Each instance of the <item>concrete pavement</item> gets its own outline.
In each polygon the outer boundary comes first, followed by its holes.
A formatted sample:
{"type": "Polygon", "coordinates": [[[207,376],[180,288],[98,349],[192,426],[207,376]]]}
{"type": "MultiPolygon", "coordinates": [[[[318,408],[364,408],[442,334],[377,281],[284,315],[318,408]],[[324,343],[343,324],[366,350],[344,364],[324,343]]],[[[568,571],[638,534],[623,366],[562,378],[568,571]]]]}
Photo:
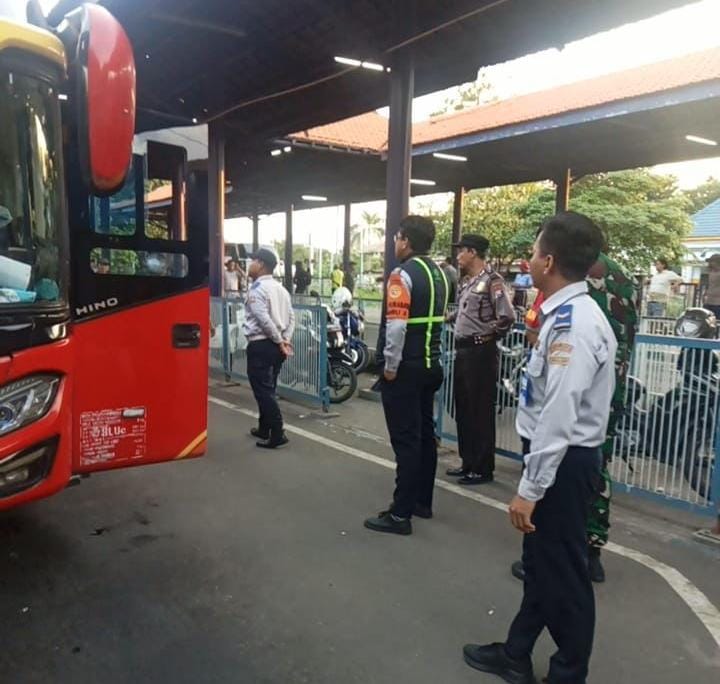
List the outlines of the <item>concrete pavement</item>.
{"type": "MultiPolygon", "coordinates": [[[[213,394],[237,409],[210,404],[210,454],[205,459],[98,475],[55,498],[0,516],[0,604],[3,632],[0,666],[0,682],[114,683],[119,682],[415,683],[499,681],[466,668],[459,653],[463,642],[502,639],[519,602],[522,586],[508,574],[509,564],[518,556],[520,540],[500,510],[442,489],[437,492],[435,520],[414,522],[415,533],[407,539],[375,534],[362,528],[362,519],[388,502],[392,487],[392,471],[382,465],[390,458],[379,406],[358,400],[341,406],[337,418],[325,418],[292,404],[283,404],[288,422],[310,433],[308,437],[291,434],[291,447],[271,453],[256,449],[246,434],[254,421],[242,412],[254,408],[246,389],[214,387],[213,394]],[[347,446],[366,453],[379,462],[349,455],[347,446]],[[313,434],[346,447],[345,451],[312,439],[313,434]]],[[[720,649],[690,607],[655,573],[626,557],[607,555],[608,583],[598,589],[598,630],[590,682],[636,683],[717,682],[720,671],[720,649]]],[[[720,551],[690,541],[691,519],[661,520],[639,507],[618,509],[612,538],[677,568],[716,605],[720,605],[720,551]]],[[[517,470],[515,463],[502,463],[497,483],[481,493],[500,502],[510,498],[517,470]]],[[[537,675],[543,676],[553,643],[544,635],[535,654],[537,675]]]]}

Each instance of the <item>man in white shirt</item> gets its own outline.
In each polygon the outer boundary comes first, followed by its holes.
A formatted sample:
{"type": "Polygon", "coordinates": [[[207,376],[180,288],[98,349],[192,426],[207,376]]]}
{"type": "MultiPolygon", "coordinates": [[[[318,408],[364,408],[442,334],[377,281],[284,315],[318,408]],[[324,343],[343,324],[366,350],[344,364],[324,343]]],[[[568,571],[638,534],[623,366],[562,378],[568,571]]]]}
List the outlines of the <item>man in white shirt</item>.
{"type": "Polygon", "coordinates": [[[251,430],[251,435],[258,438],[257,447],[273,449],[288,443],[283,427],[282,415],[276,399],[277,380],[283,363],[292,353],[291,342],[295,325],[295,318],[289,293],[271,276],[277,264],[277,257],[268,249],[259,249],[251,258],[249,273],[254,282],[249,291],[245,306],[246,316],[243,328],[248,341],[247,352],[247,373],[259,410],[259,426],[251,430]]]}
{"type": "Polygon", "coordinates": [[[225,264],[226,268],[224,275],[224,293],[227,298],[236,298],[240,296],[241,286],[241,281],[238,262],[233,259],[228,259],[225,264]]]}
{"type": "Polygon", "coordinates": [[[651,277],[648,292],[647,315],[650,317],[663,317],[665,314],[665,309],[671,293],[676,291],[678,286],[682,282],[682,278],[676,273],[668,269],[668,263],[664,258],[660,258],[655,261],[655,266],[657,273],[651,277]]]}

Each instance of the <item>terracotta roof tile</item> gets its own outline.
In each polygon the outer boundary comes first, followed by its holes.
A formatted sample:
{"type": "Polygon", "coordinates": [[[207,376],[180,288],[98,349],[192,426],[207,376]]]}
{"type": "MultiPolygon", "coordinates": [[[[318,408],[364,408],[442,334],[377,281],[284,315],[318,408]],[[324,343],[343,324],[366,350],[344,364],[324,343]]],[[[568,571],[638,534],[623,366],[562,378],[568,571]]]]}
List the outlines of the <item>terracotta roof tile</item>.
{"type": "MultiPolygon", "coordinates": [[[[544,118],[555,115],[594,107],[633,98],[662,92],[720,78],[720,48],[713,48],[672,59],[516,97],[438,117],[413,125],[413,145],[425,144],[544,118]]],[[[294,139],[326,145],[380,152],[387,150],[388,120],[374,112],[365,114],[289,136],[294,139]]]]}
{"type": "Polygon", "coordinates": [[[290,138],[299,141],[359,150],[365,150],[379,152],[387,147],[388,133],[388,119],[373,111],[333,123],[292,134],[290,138]]]}

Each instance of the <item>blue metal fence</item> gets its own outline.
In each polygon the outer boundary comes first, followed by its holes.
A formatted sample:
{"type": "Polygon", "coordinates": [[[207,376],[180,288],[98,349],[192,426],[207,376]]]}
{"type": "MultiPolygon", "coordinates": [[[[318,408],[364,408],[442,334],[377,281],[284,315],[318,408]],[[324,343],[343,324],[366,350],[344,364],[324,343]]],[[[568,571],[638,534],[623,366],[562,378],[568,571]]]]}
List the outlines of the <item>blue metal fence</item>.
{"type": "MultiPolygon", "coordinates": [[[[697,512],[714,514],[720,504],[720,468],[715,467],[720,446],[720,341],[642,334],[637,336],[629,374],[625,414],[618,427],[610,473],[617,488],[697,512]]],[[[498,453],[520,460],[520,440],[515,430],[515,417],[521,376],[527,351],[522,326],[518,326],[501,342],[497,402],[496,428],[498,453]]],[[[455,353],[452,326],[447,326],[443,333],[445,382],[438,396],[437,425],[443,440],[456,443],[457,435],[454,414],[453,372],[455,353]]]]}
{"type": "MultiPolygon", "coordinates": [[[[295,304],[293,308],[297,320],[292,342],[295,353],[284,362],[278,381],[278,393],[282,396],[320,404],[325,410],[329,405],[329,398],[327,360],[327,315],[324,307],[295,304]]],[[[247,380],[247,341],[243,332],[244,306],[241,300],[213,298],[211,302],[211,316],[210,367],[222,370],[229,379],[247,380]]]]}

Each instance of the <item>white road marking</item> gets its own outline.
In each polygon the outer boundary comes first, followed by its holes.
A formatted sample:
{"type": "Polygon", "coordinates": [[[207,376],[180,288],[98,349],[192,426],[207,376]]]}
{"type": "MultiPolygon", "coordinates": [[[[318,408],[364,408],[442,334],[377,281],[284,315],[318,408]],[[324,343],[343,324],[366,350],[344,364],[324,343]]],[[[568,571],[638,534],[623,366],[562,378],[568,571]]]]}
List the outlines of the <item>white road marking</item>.
{"type": "MultiPolygon", "coordinates": [[[[605,546],[606,550],[634,561],[648,568],[665,580],[668,584],[686,604],[708,631],[716,643],[720,648],[720,612],[703,592],[677,569],[639,551],[610,542],[605,546]]],[[[340,443],[299,427],[285,424],[286,431],[345,454],[355,457],[391,470],[395,470],[395,463],[361,450],[340,443]]],[[[437,487],[493,508],[507,514],[508,504],[437,478],[435,482],[437,487]]],[[[211,396],[208,400],[214,404],[252,418],[258,418],[257,412],[242,408],[230,402],[211,396]]]]}

